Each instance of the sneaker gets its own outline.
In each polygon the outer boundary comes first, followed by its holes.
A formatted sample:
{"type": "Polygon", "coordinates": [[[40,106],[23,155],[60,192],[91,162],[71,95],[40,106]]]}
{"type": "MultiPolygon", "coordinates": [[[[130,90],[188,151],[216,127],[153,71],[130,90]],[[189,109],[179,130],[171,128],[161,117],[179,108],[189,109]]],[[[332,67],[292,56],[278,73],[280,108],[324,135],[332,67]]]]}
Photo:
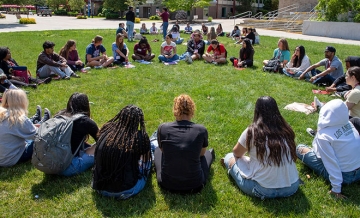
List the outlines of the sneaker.
{"type": "Polygon", "coordinates": [[[210,62],[215,65],[218,65],[218,63],[214,61],[210,62]]]}
{"type": "Polygon", "coordinates": [[[79,75],[75,73],[74,73],[70,75],[72,76],[70,77],[80,78],[80,75],[79,75]]]}
{"type": "Polygon", "coordinates": [[[101,64],[100,66],[96,66],[93,68],[98,69],[102,69],[103,67],[101,64]]]}
{"type": "Polygon", "coordinates": [[[215,160],[215,152],[213,148],[209,149],[209,150],[212,156],[212,162],[216,161],[215,160]]]}
{"type": "Polygon", "coordinates": [[[44,111],[44,115],[39,123],[41,124],[42,123],[50,119],[51,118],[51,114],[48,108],[45,108],[44,111]]]}
{"type": "Polygon", "coordinates": [[[87,69],[86,71],[83,67],[80,71],[82,73],[87,73],[87,69]]]}
{"type": "Polygon", "coordinates": [[[323,105],[323,102],[322,104],[316,96],[314,96],[314,108],[318,110],[320,110],[323,105]]]}
{"type": "Polygon", "coordinates": [[[68,80],[70,80],[70,77],[69,76],[65,76],[61,79],[68,80]]]}
{"type": "Polygon", "coordinates": [[[193,63],[192,57],[190,55],[188,58],[188,63],[191,64],[193,63]]]}
{"type": "Polygon", "coordinates": [[[33,124],[35,124],[41,121],[42,111],[42,109],[40,105],[37,105],[36,111],[34,115],[30,118],[29,118],[33,124]]]}
{"type": "Polygon", "coordinates": [[[51,82],[52,80],[52,78],[50,77],[48,77],[44,79],[43,82],[45,84],[47,84],[51,82]]]}
{"type": "Polygon", "coordinates": [[[58,76],[54,76],[52,79],[56,80],[60,80],[61,78],[61,77],[57,75],[58,76]]]}
{"type": "Polygon", "coordinates": [[[28,84],[28,88],[29,87],[36,89],[37,88],[37,84],[28,84]]]}
{"type": "Polygon", "coordinates": [[[85,70],[87,71],[92,69],[90,68],[92,67],[86,67],[82,69],[85,70]]]}
{"type": "Polygon", "coordinates": [[[313,129],[309,128],[308,129],[307,127],[306,132],[313,137],[315,137],[316,133],[313,129]]]}

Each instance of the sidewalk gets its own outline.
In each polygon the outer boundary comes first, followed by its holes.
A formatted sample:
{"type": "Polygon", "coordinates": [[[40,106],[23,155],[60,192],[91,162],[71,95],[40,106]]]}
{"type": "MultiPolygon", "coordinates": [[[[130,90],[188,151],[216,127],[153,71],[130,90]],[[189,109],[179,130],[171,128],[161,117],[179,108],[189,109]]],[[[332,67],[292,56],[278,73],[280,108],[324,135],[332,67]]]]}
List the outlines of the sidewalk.
{"type": "MultiPolygon", "coordinates": [[[[116,30],[119,22],[127,22],[122,20],[107,20],[103,18],[99,18],[77,19],[74,17],[60,16],[44,17],[33,15],[29,15],[28,17],[36,19],[37,24],[24,25],[19,23],[15,15],[6,14],[6,19],[0,19],[0,32],[8,32],[31,31],[56,30],[83,29],[112,29],[116,30]]],[[[283,37],[287,38],[321,42],[344,44],[360,45],[360,41],[315,36],[311,36],[293,33],[263,29],[256,29],[260,36],[264,36],[283,37]]],[[[211,22],[205,24],[210,27],[213,26],[216,28],[218,24],[222,24],[223,30],[226,32],[230,32],[234,27],[234,20],[230,19],[215,19],[211,22]]],[[[151,23],[155,22],[157,27],[161,26],[161,21],[144,21],[147,27],[151,28],[151,23]]],[[[193,29],[201,29],[201,23],[192,24],[193,29]]],[[[135,29],[140,29],[141,23],[135,25],[135,29]]],[[[185,24],[180,24],[180,29],[184,29],[185,24]]],[[[241,23],[241,19],[237,19],[235,23],[241,23]]],[[[23,17],[27,17],[26,15],[20,15],[23,17]]],[[[170,28],[172,26],[172,22],[169,25],[170,28]]]]}

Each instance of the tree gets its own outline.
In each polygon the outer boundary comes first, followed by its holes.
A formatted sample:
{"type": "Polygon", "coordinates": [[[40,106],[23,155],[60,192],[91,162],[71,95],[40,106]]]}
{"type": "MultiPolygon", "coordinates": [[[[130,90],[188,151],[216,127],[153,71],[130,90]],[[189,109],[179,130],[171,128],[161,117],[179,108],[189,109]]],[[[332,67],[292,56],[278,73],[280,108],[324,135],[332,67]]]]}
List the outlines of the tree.
{"type": "Polygon", "coordinates": [[[181,10],[190,11],[190,18],[192,21],[193,17],[193,10],[191,9],[198,7],[205,7],[210,5],[210,2],[213,0],[166,0],[163,2],[170,11],[174,11],[181,10]]]}
{"type": "Polygon", "coordinates": [[[352,0],[319,0],[319,2],[316,9],[324,11],[322,12],[324,13],[319,13],[319,17],[320,19],[322,18],[327,21],[337,21],[338,19],[338,15],[345,13],[346,13],[350,10],[352,10],[353,5],[352,0]]]}
{"type": "Polygon", "coordinates": [[[81,12],[81,11],[84,7],[85,3],[84,0],[69,0],[68,3],[71,9],[72,10],[76,10],[80,12],[81,12]]]}
{"type": "Polygon", "coordinates": [[[60,5],[66,5],[67,1],[65,0],[47,0],[47,5],[48,3],[49,7],[56,9],[58,9],[60,5]]]}
{"type": "Polygon", "coordinates": [[[121,0],[122,1],[118,0],[105,0],[104,4],[104,8],[111,9],[113,11],[122,11],[127,9],[127,4],[126,6],[125,1],[121,0]]]}

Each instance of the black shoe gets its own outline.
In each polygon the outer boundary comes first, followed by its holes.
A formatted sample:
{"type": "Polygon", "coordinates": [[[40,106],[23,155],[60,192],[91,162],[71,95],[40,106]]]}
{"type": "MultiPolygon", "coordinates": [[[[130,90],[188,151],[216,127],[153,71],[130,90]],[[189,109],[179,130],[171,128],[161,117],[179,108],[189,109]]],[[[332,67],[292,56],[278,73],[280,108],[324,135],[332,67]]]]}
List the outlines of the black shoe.
{"type": "Polygon", "coordinates": [[[31,87],[35,89],[37,88],[37,84],[28,84],[28,87],[31,87]]]}
{"type": "Polygon", "coordinates": [[[209,150],[212,156],[212,162],[216,161],[215,160],[215,152],[213,148],[209,149],[209,150]]]}
{"type": "Polygon", "coordinates": [[[40,124],[50,119],[51,118],[51,114],[48,108],[43,109],[45,110],[44,115],[40,122],[39,121],[40,124]]]}
{"type": "Polygon", "coordinates": [[[74,73],[70,75],[72,76],[70,77],[80,78],[80,75],[79,75],[75,73],[74,73]]]}
{"type": "Polygon", "coordinates": [[[50,77],[45,78],[42,82],[45,84],[47,84],[51,82],[52,80],[52,78],[50,77]]]}
{"type": "Polygon", "coordinates": [[[42,111],[41,106],[37,105],[36,113],[29,119],[31,120],[33,124],[35,124],[41,121],[42,111]]]}

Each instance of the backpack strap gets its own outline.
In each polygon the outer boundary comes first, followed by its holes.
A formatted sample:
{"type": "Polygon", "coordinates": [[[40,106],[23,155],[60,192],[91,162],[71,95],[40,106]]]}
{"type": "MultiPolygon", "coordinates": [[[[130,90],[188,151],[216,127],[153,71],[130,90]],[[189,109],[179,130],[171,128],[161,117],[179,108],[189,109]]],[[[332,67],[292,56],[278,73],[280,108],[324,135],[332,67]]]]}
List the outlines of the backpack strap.
{"type": "MultiPolygon", "coordinates": [[[[74,158],[76,153],[77,154],[80,149],[80,146],[83,150],[84,148],[84,144],[86,137],[85,135],[84,137],[76,150],[73,154],[73,156],[74,158]]],[[[83,114],[77,113],[79,114],[76,114],[70,117],[71,121],[73,122],[81,118],[82,117],[86,116],[83,114]]]]}

